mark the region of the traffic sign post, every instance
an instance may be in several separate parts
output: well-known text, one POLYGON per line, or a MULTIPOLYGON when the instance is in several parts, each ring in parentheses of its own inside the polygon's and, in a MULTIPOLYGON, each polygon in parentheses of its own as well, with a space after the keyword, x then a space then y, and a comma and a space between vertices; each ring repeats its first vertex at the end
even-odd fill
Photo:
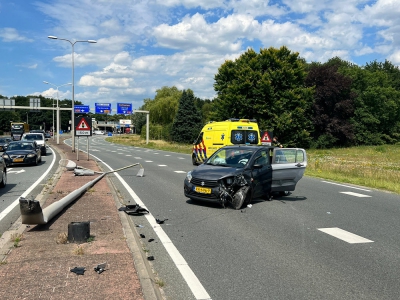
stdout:
POLYGON ((92 130, 91 125, 92 125, 91 118, 87 117, 83 117, 81 116, 75 118, 75 123, 76 127, 74 128, 75 132, 75 136, 78 138, 77 149, 77 159, 79 162, 79 137, 82 136, 86 136, 87 140, 87 160, 89 160, 89 138, 92 134, 92 130))
POLYGON ((272 136, 273 136, 272 132, 264 131, 261 139, 261 144, 263 145, 267 145, 271 146, 272 142, 272 136))

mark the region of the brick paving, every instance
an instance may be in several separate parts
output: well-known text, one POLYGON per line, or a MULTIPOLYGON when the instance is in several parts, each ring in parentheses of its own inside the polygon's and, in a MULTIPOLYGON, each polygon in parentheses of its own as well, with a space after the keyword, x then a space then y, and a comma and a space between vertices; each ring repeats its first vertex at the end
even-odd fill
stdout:
MULTIPOLYGON (((133 255, 133 249, 140 253, 141 249, 137 239, 128 236, 124 212, 117 211, 120 205, 116 200, 111 184, 105 176, 82 196, 45 225, 24 225, 16 226, 2 236, 3 242, 0 269, 0 299, 132 299, 137 300, 146 299, 160 299, 159 292, 152 290, 151 276, 146 273, 143 266, 144 262, 137 258, 140 254, 133 255), (68 233, 68 225, 72 222, 90 222, 90 229, 91 241, 80 244, 63 242, 68 233), (105 271, 100 274, 94 271, 94 267, 104 262, 108 263, 105 271), (70 271, 75 267, 85 267, 84 275, 78 275, 70 271), (21 240, 15 248, 10 235, 21 235, 21 240), (147 288, 142 288, 145 283, 147 288)), ((45 187, 40 199, 43 208, 56 201, 98 176, 74 176, 73 172, 60 168, 56 175, 54 180, 45 187)), ((59 145, 55 145, 55 141, 49 139, 49 145, 59 153, 64 158, 76 161, 76 155, 61 139, 59 145)), ((99 167, 94 160, 87 160, 86 154, 82 153, 78 165, 96 171, 100 171, 99 167)))

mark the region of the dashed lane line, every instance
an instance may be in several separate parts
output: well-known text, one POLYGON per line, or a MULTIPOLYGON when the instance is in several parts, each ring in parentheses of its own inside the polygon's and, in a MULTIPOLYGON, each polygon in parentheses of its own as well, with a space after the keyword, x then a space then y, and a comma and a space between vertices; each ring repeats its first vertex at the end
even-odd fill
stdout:
POLYGON ((332 227, 334 228, 318 228, 318 230, 344 241, 351 244, 362 243, 368 243, 375 242, 352 233, 344 230, 337 227, 332 227))
POLYGON ((370 192, 372 191, 367 189, 361 188, 360 188, 348 185, 341 184, 327 181, 322 181, 323 183, 327 183, 329 184, 341 186, 354 189, 360 190, 368 192, 370 192))
POLYGON ((365 197, 371 197, 370 195, 366 195, 352 192, 341 192, 339 193, 346 194, 352 196, 358 197, 362 198, 361 197, 367 198, 365 197))

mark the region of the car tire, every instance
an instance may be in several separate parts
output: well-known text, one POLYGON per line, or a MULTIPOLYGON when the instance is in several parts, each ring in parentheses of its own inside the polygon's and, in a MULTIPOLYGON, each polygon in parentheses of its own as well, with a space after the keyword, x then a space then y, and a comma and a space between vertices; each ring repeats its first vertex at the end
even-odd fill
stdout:
POLYGON ((232 200, 232 204, 233 208, 237 210, 241 209, 245 202, 246 204, 250 203, 251 199, 251 193, 247 192, 249 191, 249 187, 245 186, 243 187, 241 187, 234 195, 232 200))
POLYGON ((3 171, 3 175, 0 182, 0 188, 4 188, 6 186, 7 182, 7 173, 5 168, 3 171))

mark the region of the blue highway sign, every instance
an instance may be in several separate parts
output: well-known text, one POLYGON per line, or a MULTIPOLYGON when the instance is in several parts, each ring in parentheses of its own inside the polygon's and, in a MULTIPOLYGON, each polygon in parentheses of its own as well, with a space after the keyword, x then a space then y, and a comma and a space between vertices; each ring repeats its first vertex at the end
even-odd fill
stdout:
POLYGON ((111 112, 111 103, 95 103, 95 113, 98 114, 110 114, 111 112))
POLYGON ((74 112, 77 113, 89 113, 89 106, 83 105, 74 105, 74 112))

